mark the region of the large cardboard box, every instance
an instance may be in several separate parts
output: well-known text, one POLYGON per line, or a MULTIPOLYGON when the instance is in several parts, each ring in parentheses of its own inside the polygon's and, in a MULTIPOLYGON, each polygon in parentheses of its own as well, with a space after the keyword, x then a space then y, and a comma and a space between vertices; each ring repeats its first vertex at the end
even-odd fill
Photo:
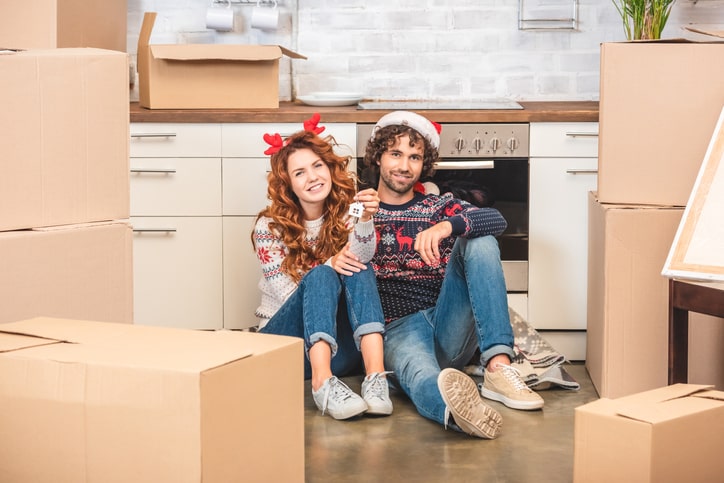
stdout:
POLYGON ((42 315, 49 316, 129 323, 133 323, 132 230, 129 224, 122 222, 112 222, 81 225, 65 226, 52 229, 27 230, 0 232, 0 323, 11 322, 42 315))
POLYGON ((700 43, 677 41, 606 43, 601 44, 598 195, 603 203, 616 203, 685 206, 688 199, 724 102, 724 42, 700 43))
POLYGON ((603 204, 592 191, 589 195, 589 227, 586 367, 600 396, 614 398, 666 385, 668 365, 668 280, 660 274, 683 212, 683 208, 667 208, 603 204))
POLYGON ((0 231, 128 218, 130 209, 129 192, 129 124, 128 57, 125 53, 88 48, 12 52, 0 55, 0 175, 0 231))
POLYGON ((693 481, 709 482, 722 481, 724 474, 724 460, 721 455, 724 440, 724 392, 709 390, 710 386, 679 384, 617 399, 604 398, 576 408, 574 436, 574 481, 582 483, 611 482, 659 483, 693 481))
POLYGON ((43 49, 77 47, 93 47, 126 52, 127 39, 127 0, 1 0, 0 5, 0 48, 31 49, 43 49))
POLYGON ((237 331, 200 331, 71 320, 38 318, 0 326, 0 482, 152 482, 291 482, 304 480, 303 347, 301 339, 237 331))
MULTIPOLYGON (((589 194, 588 281, 586 367, 599 396, 612 398, 624 396, 667 385, 668 379, 668 278, 662 276, 661 271, 683 212, 683 208, 630 205, 602 204, 593 191, 589 194)), ((689 382, 712 384, 724 391, 724 320, 700 314, 690 313, 689 336, 689 382)))
POLYGON ((154 109, 177 108, 195 109, 202 108, 279 108, 279 62, 282 55, 298 59, 307 58, 277 45, 248 45, 222 44, 148 45, 156 16, 156 12, 146 12, 138 41, 139 104, 143 107, 154 109))

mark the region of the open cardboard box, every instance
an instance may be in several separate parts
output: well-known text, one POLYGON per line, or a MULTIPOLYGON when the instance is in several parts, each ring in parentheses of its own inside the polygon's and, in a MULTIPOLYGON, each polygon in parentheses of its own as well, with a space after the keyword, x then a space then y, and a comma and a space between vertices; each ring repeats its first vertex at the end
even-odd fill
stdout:
POLYGON ((199 331, 63 319, 35 318, 0 326, 0 482, 180 482, 304 481, 303 356, 302 339, 236 331, 199 331))
POLYGON ((279 62, 282 55, 297 59, 306 59, 306 57, 285 48, 274 45, 200 44, 170 45, 149 45, 151 34, 156 16, 156 12, 145 12, 138 43, 139 102, 142 107, 155 109, 252 108, 279 108, 279 62))
POLYGON ((724 392, 711 390, 709 385, 676 384, 616 399, 603 398, 579 407, 575 409, 574 482, 620 482, 653 483, 695 481, 708 482, 721 481, 724 476, 724 460, 721 453, 724 443, 724 392))

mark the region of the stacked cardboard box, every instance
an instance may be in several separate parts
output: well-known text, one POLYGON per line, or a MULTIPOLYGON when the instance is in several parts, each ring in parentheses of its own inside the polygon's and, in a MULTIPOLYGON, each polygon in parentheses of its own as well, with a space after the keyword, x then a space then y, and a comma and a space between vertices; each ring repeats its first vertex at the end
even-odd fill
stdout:
MULTIPOLYGON (((589 197, 589 254, 588 321, 586 367, 600 396, 618 397, 666 385, 668 366, 668 280, 660 274, 724 102, 721 80, 724 76, 724 42, 698 43, 679 41, 659 42, 603 43, 601 49, 601 78, 599 132, 599 168, 598 191, 589 197)), ((691 353, 690 381, 724 386, 724 357, 720 349, 724 341, 724 324, 709 320, 691 325, 690 341, 704 342, 691 353)), ((714 318, 692 314, 696 318, 714 318)))
POLYGON ((0 306, 0 323, 40 315, 132 323, 132 232, 127 220, 129 216, 129 160, 128 59, 126 53, 92 48, 69 48, 44 50, 10 51, 0 55, 0 141, 0 292, 3 302, 0 306))

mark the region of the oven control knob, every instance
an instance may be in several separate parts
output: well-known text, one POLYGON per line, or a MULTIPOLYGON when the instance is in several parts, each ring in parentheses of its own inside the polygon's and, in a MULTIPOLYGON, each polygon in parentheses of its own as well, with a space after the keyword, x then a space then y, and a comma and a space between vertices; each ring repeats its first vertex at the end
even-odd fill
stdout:
POLYGON ((518 141, 515 137, 511 137, 507 142, 507 146, 510 150, 514 150, 518 148, 520 144, 519 139, 518 141))
POLYGON ((489 143, 490 147, 493 151, 497 151, 500 145, 500 140, 497 138, 495 137, 491 139, 489 143))
POLYGON ((465 148, 465 141, 462 137, 458 137, 455 142, 455 147, 459 153, 460 152, 465 148))
POLYGON ((475 137, 472 142, 472 146, 476 153, 483 149, 484 145, 483 141, 478 137, 475 137))

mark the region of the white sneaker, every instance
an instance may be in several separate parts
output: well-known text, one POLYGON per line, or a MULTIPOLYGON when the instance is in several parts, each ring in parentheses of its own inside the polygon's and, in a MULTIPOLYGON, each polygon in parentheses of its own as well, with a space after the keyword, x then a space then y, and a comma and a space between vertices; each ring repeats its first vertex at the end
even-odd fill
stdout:
POLYGON ((363 399, 367 405, 367 414, 372 415, 390 415, 393 411, 393 405, 389 397, 389 389, 385 375, 392 373, 387 371, 380 373, 373 373, 369 375, 363 380, 361 388, 361 394, 363 399))
POLYGON ((447 426, 448 415, 452 415, 455 424, 465 433, 484 439, 494 439, 500 434, 502 425, 502 418, 500 414, 482 401, 475 383, 471 378, 462 372, 452 368, 446 368, 441 371, 438 377, 437 382, 442 398, 446 405, 445 420, 447 426))
POLYGON ((348 419, 361 414, 367 411, 367 405, 363 399, 355 393, 343 382, 336 377, 333 376, 324 381, 323 385, 316 391, 312 391, 314 402, 323 415, 326 411, 334 418, 340 420, 348 419))

